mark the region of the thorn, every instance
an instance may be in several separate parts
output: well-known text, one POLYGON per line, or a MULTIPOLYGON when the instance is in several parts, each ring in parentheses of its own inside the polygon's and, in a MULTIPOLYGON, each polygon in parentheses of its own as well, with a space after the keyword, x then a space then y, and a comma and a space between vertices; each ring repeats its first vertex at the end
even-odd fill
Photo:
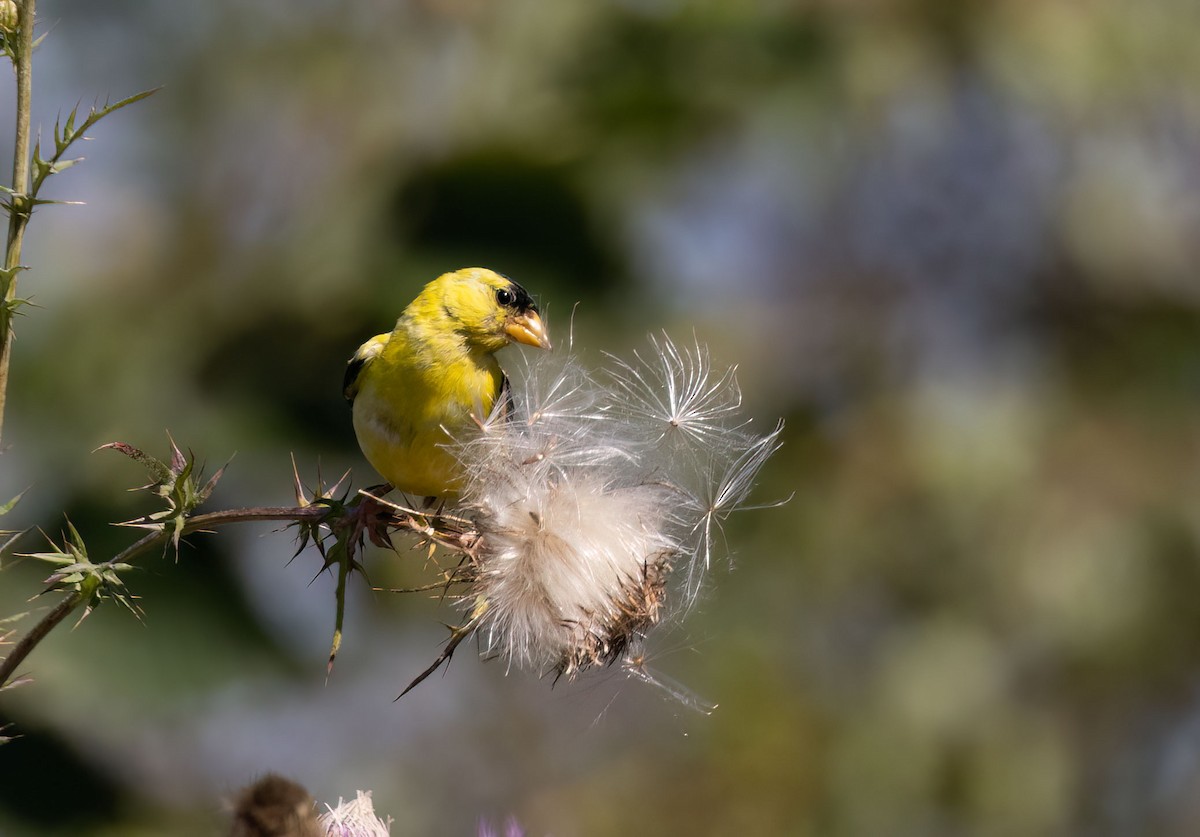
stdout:
POLYGON ((418 675, 393 701, 398 701, 437 670, 443 663, 448 664, 459 644, 475 630, 478 620, 476 616, 460 626, 451 628, 451 636, 445 647, 433 663, 418 675))
POLYGON ((327 684, 332 673, 336 656, 340 648, 342 636, 340 631, 336 629, 327 664, 326 683, 327 684))
POLYGON ((332 496, 338 492, 344 482, 348 483, 351 473, 351 469, 348 468, 343 474, 329 489, 326 496, 332 496))
POLYGON ((181 451, 178 447, 175 441, 169 432, 167 434, 171 445, 172 453, 170 465, 170 469, 173 473, 178 474, 185 468, 186 461, 181 451))
POLYGON ((292 463, 294 483, 294 487, 297 505, 303 507, 309 505, 310 501, 304 494, 303 486, 298 473, 298 468, 294 453, 289 454, 292 463))

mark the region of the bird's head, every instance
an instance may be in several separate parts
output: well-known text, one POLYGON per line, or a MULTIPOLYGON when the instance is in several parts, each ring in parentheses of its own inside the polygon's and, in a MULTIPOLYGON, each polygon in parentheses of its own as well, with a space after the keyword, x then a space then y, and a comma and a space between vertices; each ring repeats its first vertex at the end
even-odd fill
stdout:
POLYGON ((496 351, 512 341, 547 349, 551 347, 547 330, 532 299, 526 290, 513 280, 486 268, 465 268, 444 274, 429 284, 414 303, 427 316, 448 319, 450 327, 464 336, 471 347, 487 352, 496 351))

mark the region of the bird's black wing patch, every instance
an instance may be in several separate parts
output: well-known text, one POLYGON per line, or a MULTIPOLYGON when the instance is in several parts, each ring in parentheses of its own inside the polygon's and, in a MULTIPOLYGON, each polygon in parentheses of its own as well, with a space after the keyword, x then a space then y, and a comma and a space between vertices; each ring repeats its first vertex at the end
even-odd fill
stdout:
POLYGON ((357 393, 357 382, 358 378, 369 359, 356 353, 350 360, 347 365, 343 382, 343 394, 348 404, 353 404, 354 398, 357 393))
POLYGON ((359 389, 359 380, 368 363, 382 352, 389 338, 390 334, 380 334, 361 345, 348 362, 343 381, 343 393, 348 403, 352 404, 359 389))

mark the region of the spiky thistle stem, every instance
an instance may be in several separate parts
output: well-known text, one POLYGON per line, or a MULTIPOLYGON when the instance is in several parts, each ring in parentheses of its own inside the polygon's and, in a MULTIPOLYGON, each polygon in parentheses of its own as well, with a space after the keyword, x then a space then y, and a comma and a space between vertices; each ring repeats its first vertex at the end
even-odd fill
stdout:
POLYGON ((11 50, 16 74, 16 111, 13 160, 12 190, 13 210, 10 214, 3 271, 0 274, 0 439, 2 436, 11 354, 13 309, 24 233, 30 216, 31 206, 20 206, 19 200, 28 201, 30 188, 30 160, 33 34, 36 0, 19 0, 18 29, 15 38, 11 39, 11 50))
MULTIPOLYGON (((193 533, 232 523, 271 521, 306 522, 319 519, 328 513, 328 508, 313 505, 294 507, 256 507, 216 511, 191 517, 185 523, 182 534, 193 533)), ((88 595, 81 591, 68 594, 24 635, 0 663, 0 688, 9 683, 17 669, 32 652, 54 629, 88 601, 88 595)), ((126 548, 99 567, 103 568, 130 563, 134 559, 156 548, 164 548, 174 536, 170 530, 162 529, 148 534, 126 548)))

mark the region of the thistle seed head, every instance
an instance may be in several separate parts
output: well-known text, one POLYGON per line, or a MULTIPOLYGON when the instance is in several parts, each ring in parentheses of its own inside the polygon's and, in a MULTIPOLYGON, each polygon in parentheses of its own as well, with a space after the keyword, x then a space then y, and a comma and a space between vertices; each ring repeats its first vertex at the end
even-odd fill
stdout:
POLYGON ((526 367, 513 377, 513 409, 483 422, 483 431, 454 448, 469 475, 459 513, 473 522, 478 537, 463 601, 471 610, 471 622, 483 638, 486 652, 514 665, 570 678, 587 669, 620 661, 663 619, 684 612, 695 599, 716 551, 721 522, 745 504, 759 469, 779 445, 779 428, 764 436, 753 433, 741 411, 741 394, 732 368, 716 374, 703 346, 681 349, 665 336, 651 338, 651 350, 629 362, 612 359, 609 367, 593 375, 573 354, 521 357, 526 367), (670 592, 676 576, 682 577, 677 595, 670 592))

